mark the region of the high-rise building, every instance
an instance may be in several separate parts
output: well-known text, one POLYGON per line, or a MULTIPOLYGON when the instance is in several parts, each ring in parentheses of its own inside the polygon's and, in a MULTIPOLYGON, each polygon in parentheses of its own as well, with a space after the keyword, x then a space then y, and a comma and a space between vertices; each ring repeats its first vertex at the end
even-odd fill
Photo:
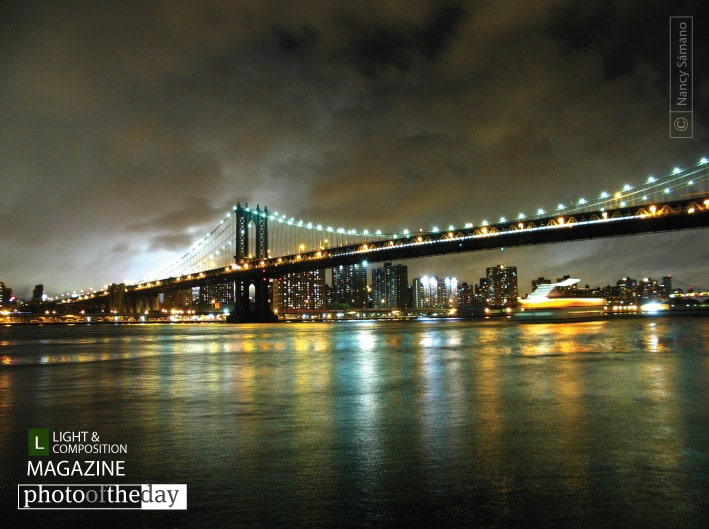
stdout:
POLYGON ((194 302, 193 289, 191 288, 180 290, 171 290, 164 293, 162 303, 164 308, 171 309, 179 309, 184 310, 191 309, 194 302))
POLYGON ((618 300, 624 302, 631 304, 637 303, 638 295, 638 285, 637 280, 627 277, 625 277, 617 281, 616 286, 617 286, 618 300))
POLYGON ((286 274, 274 282, 273 303, 274 310, 282 311, 317 310, 324 309, 326 305, 325 270, 313 270, 286 274))
POLYGON ((650 278, 643 278, 639 285, 639 294, 640 300, 647 302, 648 301, 658 301, 662 294, 662 290, 660 286, 657 281, 650 278))
POLYGON ((8 290, 5 283, 1 281, 0 282, 0 308, 9 306, 9 297, 8 290))
POLYGON ((490 306, 499 307, 507 307, 516 306, 518 302, 518 288, 517 267, 511 266, 498 265, 494 267, 487 267, 486 272, 488 289, 487 296, 487 302, 490 306))
POLYGON ((393 265, 389 262, 378 268, 373 268, 372 274, 373 304, 374 308, 407 308, 409 304, 408 287, 408 271, 406 266, 401 264, 393 265))
POLYGON ((436 307, 438 303, 438 278, 434 276, 421 276, 423 277, 414 278, 412 291, 413 297, 413 307, 419 309, 426 309, 436 307))
POLYGON ((439 291, 439 303, 441 308, 455 308, 458 304, 458 280, 454 277, 446 277, 441 283, 439 291))
POLYGON ((207 281, 199 288, 199 307, 220 310, 234 303, 235 298, 234 285, 234 281, 207 281))
POLYGON ((36 284, 33 290, 32 297, 31 301, 35 302, 39 302, 46 301, 47 297, 44 291, 44 284, 36 284))
POLYGON ((458 290, 458 305, 469 305, 474 303, 475 297, 474 287, 466 282, 464 282, 459 285, 458 290))
POLYGON ((367 291, 367 265, 354 264, 353 265, 341 266, 332 269, 332 285, 331 300, 336 303, 348 304, 353 307, 362 308, 367 305, 368 292, 367 291))
POLYGON ((665 297, 669 297, 673 292, 672 277, 670 274, 670 276, 666 276, 662 278, 662 282, 661 286, 662 292, 665 297))
POLYGON ((488 303, 488 295, 489 289, 488 280, 485 276, 485 278, 480 278, 478 284, 474 286, 475 294, 475 303, 488 303))

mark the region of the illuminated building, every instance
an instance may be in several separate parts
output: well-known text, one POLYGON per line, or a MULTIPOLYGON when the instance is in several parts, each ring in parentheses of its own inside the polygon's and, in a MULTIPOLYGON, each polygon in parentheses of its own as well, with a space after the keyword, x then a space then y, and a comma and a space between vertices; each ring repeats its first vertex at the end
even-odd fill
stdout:
POLYGON ((434 276, 422 276, 424 277, 414 278, 413 283, 413 308, 422 309, 432 308, 438 306, 438 279, 434 276))
POLYGON ((4 282, 0 281, 0 308, 6 308, 10 306, 11 289, 7 288, 4 282))
POLYGON ((418 309, 441 308, 450 308, 458 305, 458 280, 455 278, 447 277, 442 280, 435 276, 424 276, 413 280, 413 307, 418 309))
POLYGON ((518 288, 517 267, 511 266, 498 265, 486 269, 488 291, 486 300, 489 305, 495 307, 507 307, 516 306, 518 301, 518 288))
POLYGON ((474 288, 466 282, 464 282, 459 285, 457 296, 459 306, 460 305, 468 305, 473 303, 475 299, 474 288))
POLYGON ((385 263, 382 267, 374 268, 372 272, 373 304, 374 308, 398 308, 402 309, 408 307, 408 270, 406 266, 401 264, 393 265, 390 263, 385 263))
POLYGON ((274 281, 273 296, 273 307, 280 312, 287 311, 312 310, 320 310, 326 307, 325 270, 314 270, 303 272, 289 273, 274 281))
POLYGON ((336 303, 348 304, 353 307, 366 307, 368 295, 367 288, 367 265, 353 264, 355 265, 341 266, 332 269, 332 285, 331 300, 336 303))
POLYGON ((617 298, 613 299, 616 301, 631 304, 636 304, 638 300, 638 285, 637 280, 631 278, 625 277, 617 281, 616 285, 617 289, 617 298))
POLYGON ((480 278, 478 284, 474 288, 475 294, 474 301, 477 303, 487 303, 488 293, 489 288, 488 287, 488 278, 480 278))
POLYGON ((199 288, 199 305, 201 309, 222 309, 234 303, 235 296, 234 293, 234 281, 207 281, 199 288))
POLYGON ((186 288, 188 289, 176 290, 171 290, 164 293, 163 306, 164 308, 187 309, 192 307, 194 297, 192 288, 186 288))

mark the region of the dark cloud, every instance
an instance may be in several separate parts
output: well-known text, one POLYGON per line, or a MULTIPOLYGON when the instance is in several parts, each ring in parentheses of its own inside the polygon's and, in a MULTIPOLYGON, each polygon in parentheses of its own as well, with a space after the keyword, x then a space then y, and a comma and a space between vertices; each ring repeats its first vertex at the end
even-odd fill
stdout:
MULTIPOLYGON (((706 114, 709 83, 699 74, 695 85, 695 140, 681 141, 667 139, 667 16, 691 13, 697 22, 707 11, 701 2, 571 2, 547 0, 523 6, 512 1, 311 1, 243 0, 90 2, 86 1, 3 2, 0 12, 0 171, 3 198, 1 279, 20 291, 42 281, 51 292, 141 277, 181 256, 195 239, 211 230, 236 201, 265 205, 293 216, 327 224, 389 230, 477 222, 587 196, 668 171, 674 163, 693 163, 707 152, 706 114)), ((489 262, 517 263, 525 277, 571 273, 590 283, 611 282, 617 274, 640 274, 639 265, 709 283, 705 270, 682 247, 709 247, 705 231, 574 244, 409 262, 413 274, 421 270, 475 281, 489 262), (662 258, 667 239, 673 246, 674 261, 662 258), (590 256, 597 256, 603 267, 588 266, 590 256)), ((707 47, 697 37, 695 71, 702 73, 707 47)))

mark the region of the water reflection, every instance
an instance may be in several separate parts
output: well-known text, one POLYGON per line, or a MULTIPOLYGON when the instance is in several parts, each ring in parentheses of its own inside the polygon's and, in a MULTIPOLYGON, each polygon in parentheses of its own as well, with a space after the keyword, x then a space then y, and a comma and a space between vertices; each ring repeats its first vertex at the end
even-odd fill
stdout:
POLYGON ((106 439, 129 444, 129 478, 138 482, 189 483, 190 509, 182 525, 311 526, 376 526, 417 521, 439 526, 486 525, 493 527, 521 526, 531 519, 546 526, 671 525, 679 519, 686 527, 699 527, 706 504, 708 414, 705 396, 709 377, 707 324, 700 320, 678 321, 515 325, 465 322, 312 324, 273 326, 161 326, 95 328, 75 342, 75 329, 43 329, 2 336, 2 353, 27 365, 0 368, 0 443, 9 449, 0 456, 0 483, 22 483, 23 433, 29 427, 100 430, 106 439), (53 358, 52 365, 41 365, 44 357, 53 358))

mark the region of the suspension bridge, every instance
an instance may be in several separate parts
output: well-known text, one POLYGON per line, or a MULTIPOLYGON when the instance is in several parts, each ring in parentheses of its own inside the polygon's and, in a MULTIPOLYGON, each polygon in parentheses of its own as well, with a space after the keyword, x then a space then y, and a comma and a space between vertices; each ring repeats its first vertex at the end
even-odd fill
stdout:
POLYGON ((269 321, 275 319, 271 307, 269 283, 288 274, 368 262, 379 262, 512 247, 705 227, 709 226, 709 160, 702 158, 695 166, 683 169, 677 167, 662 177, 651 176, 640 184, 626 184, 612 192, 603 191, 593 199, 581 198, 528 214, 524 212, 492 221, 468 222, 460 226, 433 227, 429 230, 412 232, 405 229, 397 233, 340 228, 297 219, 286 214, 238 203, 223 217, 212 231, 196 243, 178 260, 146 280, 132 285, 111 285, 103 291, 67 296, 61 302, 94 306, 98 303, 126 311, 141 312, 155 307, 157 297, 170 292, 219 287, 233 293, 230 321, 269 321))

